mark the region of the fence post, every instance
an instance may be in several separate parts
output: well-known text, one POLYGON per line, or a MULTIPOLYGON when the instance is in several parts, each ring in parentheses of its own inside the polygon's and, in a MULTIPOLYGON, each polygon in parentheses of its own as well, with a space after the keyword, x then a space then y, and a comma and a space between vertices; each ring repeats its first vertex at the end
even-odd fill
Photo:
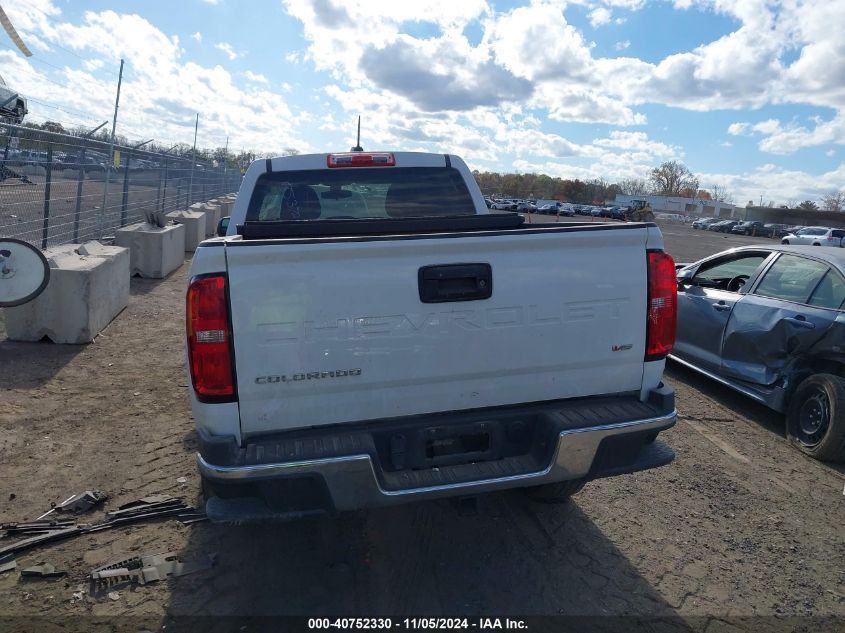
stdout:
POLYGON ((162 211, 161 204, 161 199, 162 177, 162 170, 160 164, 158 170, 159 174, 158 185, 157 191, 156 208, 157 211, 162 211))
POLYGON ((47 246, 49 227, 50 202, 51 188, 52 164, 53 148, 52 141, 49 141, 47 151, 45 190, 43 218, 42 241, 41 248, 45 250, 47 246))
POLYGON ((6 161, 8 160, 8 154, 10 146, 12 135, 12 130, 10 127, 6 127, 6 141, 3 159, 3 167, 5 168, 6 161))
POLYGON ((74 220, 74 231, 73 242, 78 244, 79 238, 79 231, 81 208, 81 201, 84 177, 84 169, 87 144, 84 139, 79 156, 79 166, 77 178, 77 185, 74 220))
POLYGON ((122 196, 121 217, 120 226, 122 227, 127 224, 127 209, 128 203, 129 181, 129 168, 131 156, 131 150, 126 152, 124 170, 125 168, 122 196))
POLYGON ((166 212, 167 208, 166 203, 167 188, 168 178, 168 161, 169 160, 165 159, 164 178, 164 185, 163 189, 161 202, 162 206, 162 211, 166 212))

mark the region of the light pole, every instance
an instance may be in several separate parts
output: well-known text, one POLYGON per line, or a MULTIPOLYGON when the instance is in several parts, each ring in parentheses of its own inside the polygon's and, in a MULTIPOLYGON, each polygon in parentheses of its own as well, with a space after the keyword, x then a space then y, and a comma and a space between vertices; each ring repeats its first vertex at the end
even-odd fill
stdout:
POLYGON ((100 214, 100 219, 98 229, 98 239, 102 238, 103 224, 105 217, 105 211, 110 175, 110 170, 113 159, 115 132, 118 113, 119 101, 123 70, 125 61, 121 59, 113 120, 113 124, 111 133, 108 162, 106 166, 106 170, 102 204, 100 214))
POLYGON ((195 164, 196 147, 196 143, 198 127, 198 112, 196 115, 195 129, 195 133, 192 154, 192 161, 191 166, 189 183, 188 202, 185 207, 190 207, 191 202, 192 198, 193 186, 193 180, 195 164))

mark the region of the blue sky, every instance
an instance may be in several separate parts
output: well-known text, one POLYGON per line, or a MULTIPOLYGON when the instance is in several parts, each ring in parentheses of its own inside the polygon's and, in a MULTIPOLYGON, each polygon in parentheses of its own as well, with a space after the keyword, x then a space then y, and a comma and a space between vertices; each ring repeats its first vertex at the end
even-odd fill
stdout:
POLYGON ((24 59, 3 34, 0 71, 8 83, 30 97, 30 119, 93 127, 111 117, 119 58, 127 59, 118 131, 132 138, 173 143, 192 141, 194 112, 200 112, 199 144, 252 150, 278 152, 290 147, 304 152, 346 150, 352 143, 356 115, 363 114, 363 147, 459 153, 473 167, 483 170, 541 172, 563 177, 619 179, 643 177, 663 160, 679 159, 700 177, 701 187, 725 186, 740 205, 751 199, 783 203, 816 198, 845 184, 845 38, 830 25, 845 24, 845 0, 698 0, 600 0, 497 2, 482 0, 266 0, 156 0, 134 1, 30 0, 5 9, 35 55, 24 59))

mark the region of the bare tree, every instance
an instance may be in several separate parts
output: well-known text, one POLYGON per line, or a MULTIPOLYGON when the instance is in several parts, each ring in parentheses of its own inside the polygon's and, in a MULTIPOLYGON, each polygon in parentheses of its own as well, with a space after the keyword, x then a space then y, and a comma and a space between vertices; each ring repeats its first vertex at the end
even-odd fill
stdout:
POLYGON ((712 199, 716 201, 722 202, 733 203, 733 198, 731 193, 730 193, 725 185, 715 184, 714 185, 711 191, 712 199))
POLYGON ((621 180, 617 183, 620 188, 622 193, 626 195, 644 195, 648 193, 649 189, 648 183, 645 179, 637 178, 629 178, 621 180))
POLYGON ((828 211, 841 212, 845 206, 845 191, 832 190, 820 199, 822 209, 828 211))
POLYGON ((663 162, 659 167, 653 169, 650 174, 650 180, 654 191, 659 194, 677 196, 683 190, 688 190, 697 191, 699 187, 699 181, 686 166, 675 160, 663 162))

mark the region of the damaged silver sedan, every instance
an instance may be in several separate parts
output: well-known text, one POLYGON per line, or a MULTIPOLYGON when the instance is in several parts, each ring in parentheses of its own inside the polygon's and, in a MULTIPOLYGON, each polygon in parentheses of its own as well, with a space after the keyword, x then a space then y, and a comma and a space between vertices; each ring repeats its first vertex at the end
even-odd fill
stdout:
POLYGON ((677 340, 670 358, 710 377, 786 415, 786 435, 793 445, 814 458, 827 461, 845 461, 845 256, 844 250, 784 245, 730 249, 692 264, 677 266, 678 293, 677 340))

